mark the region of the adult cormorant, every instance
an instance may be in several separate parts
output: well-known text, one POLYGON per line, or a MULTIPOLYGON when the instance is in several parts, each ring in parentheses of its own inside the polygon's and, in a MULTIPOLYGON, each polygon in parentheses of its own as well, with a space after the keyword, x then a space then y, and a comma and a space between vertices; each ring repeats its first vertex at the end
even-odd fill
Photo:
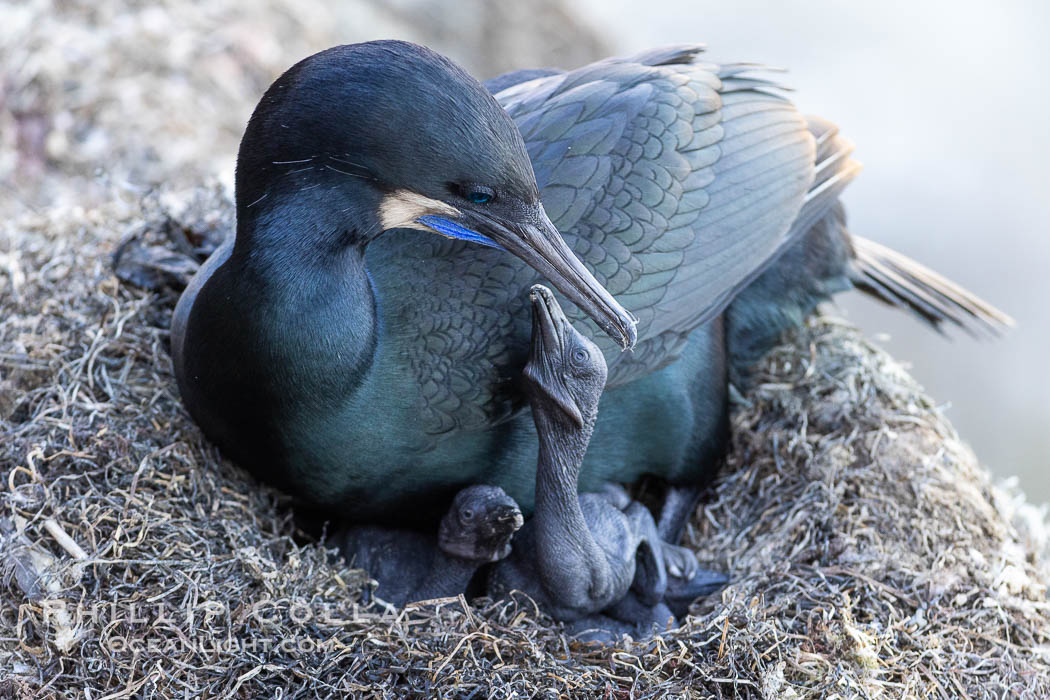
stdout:
POLYGON ((970 295, 896 254, 847 234, 837 196, 858 171, 848 144, 829 123, 803 117, 747 64, 713 64, 699 60, 699 47, 676 47, 592 64, 566 73, 542 71, 502 78, 496 97, 452 62, 426 48, 394 40, 331 48, 301 61, 274 82, 255 109, 240 145, 236 172, 237 235, 208 260, 182 295, 173 319, 172 348, 180 392, 191 415, 230 458, 306 502, 365 521, 438 518, 458 490, 475 482, 501 486, 527 513, 532 510, 537 439, 518 383, 529 345, 528 288, 544 277, 563 294, 573 323, 582 322, 609 362, 609 381, 579 482, 584 492, 651 473, 688 487, 711 475, 725 444, 729 375, 830 294, 853 285, 920 312, 931 323, 996 324, 1003 318, 970 295))

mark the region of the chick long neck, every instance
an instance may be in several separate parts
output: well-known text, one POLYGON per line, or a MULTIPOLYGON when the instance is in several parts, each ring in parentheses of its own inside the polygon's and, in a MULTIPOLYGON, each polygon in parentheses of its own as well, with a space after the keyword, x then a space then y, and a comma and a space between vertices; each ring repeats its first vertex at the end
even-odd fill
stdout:
POLYGON ((580 573, 586 574, 587 589, 593 592, 601 578, 605 556, 592 534, 581 508, 578 491, 578 476, 594 425, 597 411, 591 411, 581 427, 569 427, 567 420, 554 418, 533 406, 539 437, 539 450, 536 484, 536 508, 534 518, 537 530, 537 547, 539 551, 539 564, 547 586, 560 590, 568 590, 581 584, 580 573), (588 571, 580 572, 577 567, 582 563, 588 571))

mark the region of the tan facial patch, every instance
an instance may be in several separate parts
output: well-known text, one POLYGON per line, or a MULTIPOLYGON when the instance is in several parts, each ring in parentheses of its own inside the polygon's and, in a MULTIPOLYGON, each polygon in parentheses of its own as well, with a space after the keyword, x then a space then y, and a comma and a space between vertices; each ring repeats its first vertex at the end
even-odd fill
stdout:
POLYGON ((384 197, 379 206, 379 217, 383 231, 395 228, 413 228, 425 230, 430 230, 415 222, 420 217, 426 215, 435 215, 447 217, 455 217, 460 215, 460 211, 444 202, 426 197, 413 191, 401 189, 390 193, 384 197))

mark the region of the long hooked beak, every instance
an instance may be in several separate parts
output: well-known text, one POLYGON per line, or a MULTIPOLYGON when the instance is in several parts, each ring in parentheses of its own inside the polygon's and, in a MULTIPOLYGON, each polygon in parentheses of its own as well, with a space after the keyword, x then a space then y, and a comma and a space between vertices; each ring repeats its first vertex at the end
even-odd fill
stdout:
POLYGON ((521 221, 505 221, 495 219, 473 210, 462 211, 462 220, 455 221, 436 216, 422 216, 417 222, 442 234, 463 238, 472 233, 476 242, 485 244, 484 240, 476 240, 479 236, 514 254, 536 270, 597 323, 602 330, 619 342, 624 350, 633 348, 637 339, 636 320, 633 315, 621 306, 574 254, 548 217, 541 204, 536 204, 521 221))

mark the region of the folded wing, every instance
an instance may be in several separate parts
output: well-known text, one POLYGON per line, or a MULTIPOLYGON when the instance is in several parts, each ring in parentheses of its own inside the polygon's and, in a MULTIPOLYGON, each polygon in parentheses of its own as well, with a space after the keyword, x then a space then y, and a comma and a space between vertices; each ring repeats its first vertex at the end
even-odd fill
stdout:
MULTIPOLYGON (((722 311, 741 287, 749 283, 788 243, 802 214, 817 220, 830 203, 828 196, 810 196, 818 176, 817 145, 804 120, 791 103, 779 96, 773 82, 752 76, 757 67, 749 64, 720 65, 698 62, 699 46, 655 50, 633 57, 599 62, 574 71, 524 80, 495 95, 517 122, 529 150, 548 214, 577 254, 615 297, 639 318, 639 343, 634 353, 622 354, 579 312, 573 320, 588 325, 610 360, 610 384, 621 384, 675 360, 690 332, 722 311)), ((826 183, 833 166, 822 175, 826 183)))

